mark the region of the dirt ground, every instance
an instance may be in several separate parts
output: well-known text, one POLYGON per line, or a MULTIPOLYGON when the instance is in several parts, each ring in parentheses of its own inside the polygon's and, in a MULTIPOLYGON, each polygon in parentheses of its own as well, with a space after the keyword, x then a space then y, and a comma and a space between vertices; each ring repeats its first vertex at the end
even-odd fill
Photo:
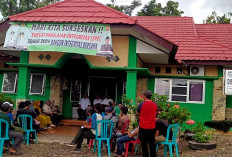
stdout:
MULTIPOLYGON (((40 135, 39 138, 39 144, 31 144, 27 146, 23 144, 21 148, 21 152, 23 152, 23 157, 52 157, 50 156, 59 157, 90 157, 97 156, 97 154, 93 155, 92 150, 88 149, 85 142, 81 152, 82 153, 77 153, 71 152, 73 148, 66 146, 66 145, 62 143, 70 141, 73 137, 73 136, 51 135, 40 135)), ((217 144, 217 149, 211 150, 192 150, 188 148, 188 141, 185 141, 187 140, 181 138, 179 144, 180 157, 232 157, 232 136, 229 134, 216 134, 214 138, 217 144)), ((163 149, 158 150, 158 156, 161 157, 163 156, 163 149)), ((138 154, 135 156, 142 156, 141 150, 139 150, 138 154)), ((8 152, 7 152, 2 156, 10 156, 8 152)), ((106 153, 102 153, 102 157, 106 157, 107 155, 106 153)), ((112 157, 114 157, 116 153, 112 152, 112 157)), ((131 155, 128 156, 131 157, 131 155)))

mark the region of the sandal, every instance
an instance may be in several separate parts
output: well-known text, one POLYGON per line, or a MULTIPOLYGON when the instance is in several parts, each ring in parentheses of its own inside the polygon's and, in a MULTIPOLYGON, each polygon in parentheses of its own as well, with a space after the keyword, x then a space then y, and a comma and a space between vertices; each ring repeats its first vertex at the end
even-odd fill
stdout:
POLYGON ((15 152, 10 152, 10 155, 22 155, 24 153, 17 151, 15 152))

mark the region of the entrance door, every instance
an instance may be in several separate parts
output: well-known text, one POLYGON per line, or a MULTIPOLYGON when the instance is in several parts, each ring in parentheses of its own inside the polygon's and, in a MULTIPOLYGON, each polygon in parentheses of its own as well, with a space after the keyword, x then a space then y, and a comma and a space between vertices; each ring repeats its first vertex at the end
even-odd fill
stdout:
POLYGON ((117 78, 105 77, 90 77, 90 82, 89 97, 92 103, 96 96, 97 95, 99 95, 103 100, 107 94, 108 95, 109 95, 111 99, 113 99, 115 102, 116 94, 117 78))

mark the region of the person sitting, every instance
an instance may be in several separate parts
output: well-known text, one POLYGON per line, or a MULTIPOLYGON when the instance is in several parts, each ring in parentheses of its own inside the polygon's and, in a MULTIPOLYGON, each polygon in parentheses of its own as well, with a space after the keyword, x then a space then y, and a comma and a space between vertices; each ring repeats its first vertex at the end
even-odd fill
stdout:
POLYGON ((114 109, 114 112, 117 117, 119 117, 119 116, 121 112, 121 108, 124 106, 121 104, 116 105, 118 106, 113 105, 114 109))
POLYGON ((118 137, 116 141, 117 145, 117 157, 122 157, 123 153, 125 152, 124 145, 125 143, 130 141, 137 140, 139 131, 139 127, 138 127, 132 131, 127 133, 127 135, 124 135, 120 137, 118 137))
POLYGON ((10 104, 9 102, 5 102, 2 104, 9 104, 11 108, 10 110, 11 111, 6 114, 10 117, 12 123, 14 123, 15 117, 14 118, 15 112, 15 110, 13 108, 13 104, 10 104))
MULTIPOLYGON (((74 139, 72 141, 69 145, 76 145, 76 148, 72 151, 76 152, 80 152, 82 143, 84 138, 89 139, 95 139, 96 129, 96 127, 98 127, 98 129, 100 129, 100 125, 97 126, 97 125, 96 124, 97 121, 102 120, 101 111, 101 106, 100 104, 96 104, 95 107, 96 114, 95 112, 91 117, 92 120, 91 125, 87 124, 81 127, 78 132, 74 139)), ((100 136, 100 131, 98 132, 99 134, 100 136)))
POLYGON ((42 109, 40 107, 40 101, 38 100, 36 101, 35 101, 33 106, 34 108, 35 113, 39 116, 36 117, 36 121, 37 119, 40 123, 40 126, 41 130, 47 130, 48 125, 49 126, 53 126, 50 116, 45 115, 47 114, 42 113, 42 109))
POLYGON ((101 104, 106 105, 104 106, 109 106, 110 101, 113 105, 114 103, 112 99, 111 99, 109 95, 106 95, 105 100, 104 98, 101 104))
POLYGON ((79 102, 79 108, 77 110, 79 118, 79 120, 86 120, 86 110, 88 106, 91 106, 91 104, 87 94, 84 94, 84 96, 79 102))
MULTIPOLYGON (((106 107, 105 110, 106 114, 103 118, 103 120, 111 120, 113 123, 114 124, 112 132, 112 137, 110 137, 114 140, 115 140, 117 136, 116 133, 116 128, 118 120, 117 116, 112 113, 113 111, 113 107, 106 107)), ((106 141, 101 142, 103 143, 103 149, 107 148, 105 147, 106 145, 106 141)))
POLYGON ((94 99, 93 104, 94 105, 103 103, 102 102, 102 100, 99 95, 96 95, 96 99, 94 99))
POLYGON ((51 106, 51 101, 49 100, 47 100, 45 104, 44 104, 42 109, 44 114, 45 114, 51 117, 52 120, 52 110, 50 104, 51 106))
MULTIPOLYGON (((117 135, 118 137, 122 135, 122 134, 124 123, 128 121, 129 120, 129 116, 127 115, 128 111, 128 108, 126 107, 122 107, 121 110, 121 114, 119 116, 119 120, 117 130, 118 128, 117 133, 117 135)), ((129 127, 129 125, 126 125, 125 128, 124 132, 127 132, 129 127)))
MULTIPOLYGON (((9 136, 12 140, 12 138, 14 139, 14 143, 11 149, 9 150, 11 155, 22 155, 21 151, 20 153, 19 150, 20 149, 22 142, 23 144, 23 133, 13 131, 16 129, 12 126, 12 123, 10 117, 6 114, 11 111, 11 106, 7 103, 3 103, 1 106, 1 111, 3 112, 0 112, 0 119, 3 119, 7 121, 9 125, 9 133, 8 131, 9 136)), ((1 136, 5 134, 5 127, 7 126, 2 126, 1 131, 2 135, 1 136)))
MULTIPOLYGON (((168 130, 169 124, 165 121, 161 119, 157 118, 156 119, 156 126, 155 131, 156 129, 155 134, 155 141, 158 142, 162 142, 166 140, 167 132, 167 128, 168 130)), ((173 133, 171 129, 169 133, 169 140, 173 139, 172 138, 173 133)))
MULTIPOLYGON (((25 101, 25 107, 23 108, 21 108, 17 111, 16 118, 17 119, 19 115, 23 114, 27 114, 32 116, 33 120, 32 123, 33 127, 32 125, 33 129, 35 129, 37 134, 40 130, 40 122, 36 120, 37 115, 38 116, 35 112, 30 109, 31 107, 31 102, 29 101, 25 101)), ((36 139, 35 138, 34 133, 31 133, 32 136, 29 138, 31 138, 30 142, 34 143, 33 142, 32 139, 36 139)))
POLYGON ((53 113, 54 124, 56 125, 60 125, 61 124, 62 114, 61 113, 58 105, 55 105, 53 109, 52 115, 53 113))

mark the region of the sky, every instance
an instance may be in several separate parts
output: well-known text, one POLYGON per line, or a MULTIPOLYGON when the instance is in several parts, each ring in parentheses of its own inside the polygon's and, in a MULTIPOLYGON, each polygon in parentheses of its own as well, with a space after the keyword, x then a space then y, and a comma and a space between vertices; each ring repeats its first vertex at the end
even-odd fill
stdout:
MULTIPOLYGON (((184 13, 182 16, 184 16, 193 17, 195 23, 203 23, 203 20, 207 18, 207 16, 211 15, 212 11, 216 11, 220 16, 224 14, 225 13, 232 12, 231 5, 232 7, 232 0, 172 0, 178 2, 179 2, 179 9, 185 12, 184 13)), ((127 5, 131 3, 133 1, 131 0, 116 0, 116 5, 127 5)), ((144 5, 148 3, 151 0, 141 0, 143 4, 142 6, 135 10, 133 14, 133 15, 143 7, 143 5, 144 5)), ((111 0, 95 0, 97 1, 104 4, 111 3, 111 0)), ((157 2, 162 4, 162 6, 166 6, 165 5, 168 0, 156 0, 157 2)), ((0 20, 2 17, 0 13, 0 15, 0 20)))
MULTIPOLYGON (((179 2, 179 9, 185 12, 184 13, 182 16, 184 16, 193 17, 195 23, 203 23, 203 20, 207 18, 207 16, 211 15, 212 11, 216 11, 219 15, 223 15, 225 13, 232 12, 231 5, 232 7, 232 0, 172 0, 178 2, 179 2)), ((116 0, 116 5, 126 5, 131 3, 133 1, 131 0, 116 0)), ((156 0, 157 2, 162 4, 162 6, 166 6, 165 5, 168 0, 156 0)), ((109 3, 112 1, 110 0, 95 0, 97 1, 104 4, 109 3)), ((142 0, 140 1, 144 4, 143 5, 148 3, 151 0, 142 0)), ((140 8, 135 11, 136 12, 142 8, 142 5, 140 8)), ((135 15, 135 13, 132 14, 135 15)))

